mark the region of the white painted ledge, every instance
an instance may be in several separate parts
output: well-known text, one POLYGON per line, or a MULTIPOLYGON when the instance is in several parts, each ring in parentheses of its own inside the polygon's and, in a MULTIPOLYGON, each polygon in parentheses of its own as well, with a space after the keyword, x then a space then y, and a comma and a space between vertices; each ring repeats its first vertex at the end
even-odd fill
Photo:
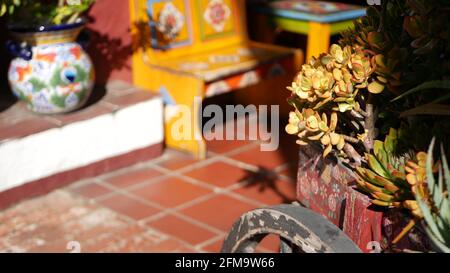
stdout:
POLYGON ((72 123, 61 127, 48 130, 22 138, 0 143, 0 192, 43 178, 59 173, 94 163, 106 159, 163 142, 163 105, 160 97, 155 97, 149 100, 127 107, 111 113, 101 115, 91 119, 72 123))

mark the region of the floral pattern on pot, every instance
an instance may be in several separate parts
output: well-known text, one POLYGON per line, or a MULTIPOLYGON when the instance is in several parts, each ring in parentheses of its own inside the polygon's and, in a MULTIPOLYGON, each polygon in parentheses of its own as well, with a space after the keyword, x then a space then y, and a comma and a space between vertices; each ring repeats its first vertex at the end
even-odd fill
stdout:
POLYGON ((83 105, 91 93, 94 83, 94 69, 91 61, 80 45, 74 42, 60 43, 43 45, 39 45, 32 47, 32 56, 31 60, 27 60, 20 58, 16 58, 11 62, 8 75, 9 82, 12 90, 17 97, 27 103, 29 108, 35 112, 48 114, 68 112, 76 109, 83 105))

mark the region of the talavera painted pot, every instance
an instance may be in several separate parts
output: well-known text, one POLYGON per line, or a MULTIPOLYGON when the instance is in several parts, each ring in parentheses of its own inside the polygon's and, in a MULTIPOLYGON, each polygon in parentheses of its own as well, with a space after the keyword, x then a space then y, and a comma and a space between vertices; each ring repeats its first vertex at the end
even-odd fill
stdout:
POLYGON ((94 70, 91 60, 87 54, 76 40, 85 23, 81 20, 76 23, 46 27, 42 26, 37 29, 22 29, 15 27, 9 27, 16 42, 8 42, 8 48, 15 56, 10 65, 8 75, 9 84, 13 92, 20 100, 25 101, 31 110, 38 113, 48 114, 70 112, 82 106, 90 95, 94 85, 94 70))

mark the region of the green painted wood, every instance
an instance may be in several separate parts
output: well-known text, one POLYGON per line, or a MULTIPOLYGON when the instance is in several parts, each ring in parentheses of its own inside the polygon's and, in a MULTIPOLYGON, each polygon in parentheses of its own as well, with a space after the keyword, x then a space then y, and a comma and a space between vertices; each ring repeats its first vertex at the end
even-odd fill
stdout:
POLYGON ((304 21, 300 21, 292 19, 277 17, 271 17, 270 20, 271 24, 284 30, 296 33, 303 34, 307 35, 309 31, 309 22, 304 21))
POLYGON ((341 33, 343 31, 348 30, 348 29, 353 27, 353 20, 346 20, 348 21, 343 21, 330 24, 330 31, 332 35, 341 33))
MULTIPOLYGON (((305 21, 300 21, 295 19, 285 18, 275 16, 268 18, 269 23, 274 27, 280 28, 286 31, 307 35, 309 34, 309 22, 305 21)), ((353 20, 343 21, 334 23, 330 23, 330 30, 332 35, 337 34, 349 28, 353 27, 353 20)))

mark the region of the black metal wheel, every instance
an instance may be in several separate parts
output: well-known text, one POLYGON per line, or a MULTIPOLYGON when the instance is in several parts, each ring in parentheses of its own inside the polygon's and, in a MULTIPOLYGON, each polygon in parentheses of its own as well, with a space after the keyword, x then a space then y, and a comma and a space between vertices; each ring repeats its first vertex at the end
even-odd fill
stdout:
POLYGON ((277 206, 253 210, 241 216, 239 220, 234 224, 230 232, 226 238, 222 247, 221 253, 253 253, 256 247, 267 235, 272 234, 276 235, 280 237, 280 253, 320 253, 324 252, 347 253, 357 253, 361 251, 340 229, 323 217, 306 208, 296 205, 280 205, 277 206))

